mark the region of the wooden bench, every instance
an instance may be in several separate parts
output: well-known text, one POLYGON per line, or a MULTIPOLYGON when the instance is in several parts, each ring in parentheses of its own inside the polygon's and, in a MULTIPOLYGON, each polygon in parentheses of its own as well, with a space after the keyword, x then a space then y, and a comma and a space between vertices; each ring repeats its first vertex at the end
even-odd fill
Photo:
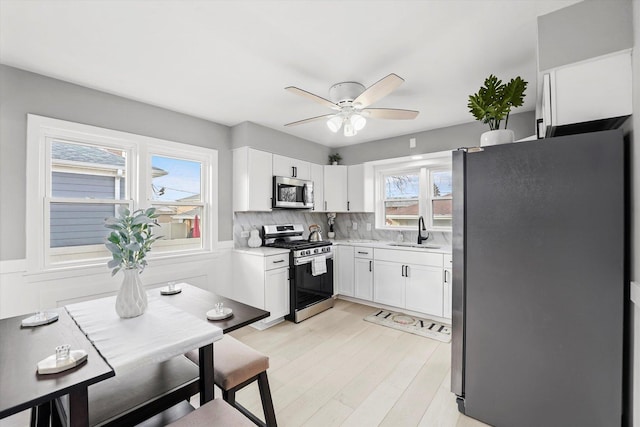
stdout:
POLYGON ((253 423, 230 405, 222 399, 214 399, 185 416, 167 426, 174 427, 218 426, 223 427, 253 427, 253 423))
MULTIPOLYGON (((223 390, 223 399, 232 406, 236 408, 257 425, 261 427, 276 427, 277 424, 266 371, 269 366, 269 358, 265 355, 226 334, 222 339, 214 343, 214 383, 223 390), (254 382, 256 380, 258 384, 266 423, 262 421, 236 401, 235 396, 237 391, 254 382)), ((192 351, 185 355, 198 365, 199 360, 197 351, 192 351)))

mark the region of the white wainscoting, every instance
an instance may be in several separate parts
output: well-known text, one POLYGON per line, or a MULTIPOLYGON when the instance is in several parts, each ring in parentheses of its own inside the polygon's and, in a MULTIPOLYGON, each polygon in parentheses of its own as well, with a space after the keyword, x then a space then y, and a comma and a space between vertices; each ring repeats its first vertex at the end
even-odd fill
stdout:
MULTIPOLYGON (((0 318, 9 317, 31 313, 37 310, 61 306, 71 303, 116 294, 122 281, 122 274, 117 274, 114 278, 105 264, 104 268, 95 267, 69 272, 63 271, 32 275, 26 273, 26 260, 0 261, 0 318)), ((232 296, 232 257, 233 241, 219 242, 216 251, 210 254, 166 260, 150 260, 148 266, 142 275, 142 280, 147 288, 159 287, 169 281, 186 282, 224 296, 232 296)))

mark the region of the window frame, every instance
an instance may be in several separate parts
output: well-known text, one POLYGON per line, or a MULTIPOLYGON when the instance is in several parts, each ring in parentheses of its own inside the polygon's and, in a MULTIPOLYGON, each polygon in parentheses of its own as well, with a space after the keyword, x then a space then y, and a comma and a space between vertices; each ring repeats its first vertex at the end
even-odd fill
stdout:
POLYGON ((433 200, 453 200, 453 195, 446 197, 441 196, 437 197, 434 193, 434 185, 433 174, 436 172, 448 171, 452 174, 452 169, 441 166, 439 167, 433 167, 427 169, 428 184, 428 191, 429 193, 426 199, 428 218, 428 229, 435 231, 452 231, 452 227, 438 226, 433 224, 434 217, 433 212, 433 200))
POLYGON ((423 216, 426 220, 425 225, 428 231, 448 232, 452 232, 452 227, 435 226, 433 222, 432 209, 433 191, 432 172, 439 171, 446 171, 451 170, 451 163, 442 157, 437 157, 424 161, 399 161, 393 164, 384 164, 376 166, 375 177, 375 195, 376 193, 374 212, 376 229, 387 231, 416 231, 417 227, 411 226, 388 226, 385 222, 385 182, 385 177, 391 175, 408 174, 418 171, 420 187, 419 196, 419 215, 423 216))
MULTIPOLYGON (((127 156, 125 198, 116 200, 115 204, 125 204, 131 209, 146 209, 156 202, 151 199, 151 157, 150 153, 165 155, 201 162, 201 201, 206 207, 206 217, 203 211, 203 220, 207 225, 206 230, 202 230, 202 247, 198 249, 171 251, 157 253, 151 252, 148 256, 150 263, 157 259, 165 259, 213 252, 217 246, 218 228, 218 202, 213 191, 217 189, 218 154, 217 150, 93 126, 28 114, 27 121, 27 146, 26 231, 26 250, 27 272, 32 274, 105 265, 110 256, 51 263, 51 250, 61 248, 50 248, 50 206, 51 202, 68 201, 81 204, 82 199, 59 197, 51 197, 52 164, 51 159, 51 141, 58 140, 111 148, 125 151, 127 156)), ((76 253, 87 253, 104 245, 81 245, 76 253)), ((86 199, 84 203, 115 203, 112 199, 86 199)))
MULTIPOLYGON (((391 201, 405 201, 416 200, 418 204, 418 216, 422 211, 422 205, 423 203, 421 195, 422 184, 423 178, 421 168, 411 168, 394 169, 381 171, 378 177, 380 185, 380 190, 379 197, 380 201, 377 205, 376 212, 379 208, 381 217, 379 223, 381 226, 376 228, 402 231, 413 229, 416 227, 400 226, 392 226, 386 225, 386 202, 391 201), (414 174, 418 176, 419 184, 419 190, 417 198, 400 199, 396 198, 386 199, 386 179, 388 176, 407 175, 414 175, 414 174)), ((378 220, 375 221, 378 225, 378 220)))

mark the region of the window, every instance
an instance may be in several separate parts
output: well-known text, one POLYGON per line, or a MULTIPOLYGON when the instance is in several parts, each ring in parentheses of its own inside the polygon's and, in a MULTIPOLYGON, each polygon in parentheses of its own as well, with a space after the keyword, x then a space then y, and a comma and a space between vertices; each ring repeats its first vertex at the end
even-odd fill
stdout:
POLYGON ((401 230, 417 230, 419 216, 425 217, 425 223, 430 230, 450 231, 452 224, 452 175, 450 167, 446 161, 439 160, 419 163, 415 162, 397 166, 392 169, 382 166, 378 167, 376 177, 377 192, 378 196, 375 210, 376 218, 376 227, 380 229, 401 230))
POLYGON ((384 225, 390 227, 417 227, 418 219, 420 215, 419 209, 420 195, 420 176, 419 171, 407 171, 409 172, 384 174, 384 195, 383 199, 384 225))
POLYGON ((211 250, 217 236, 217 204, 212 192, 216 185, 217 152, 213 150, 31 115, 28 117, 27 174, 27 259, 29 272, 102 263, 111 256, 104 246, 104 240, 110 231, 103 226, 104 218, 115 215, 119 206, 123 204, 133 210, 154 206, 160 215, 154 234, 162 236, 156 243, 150 256, 173 256, 211 250))
POLYGON ((433 228, 439 228, 443 227, 452 228, 452 171, 450 170, 430 170, 430 192, 429 196, 430 204, 430 208, 429 212, 430 216, 430 223, 433 228))

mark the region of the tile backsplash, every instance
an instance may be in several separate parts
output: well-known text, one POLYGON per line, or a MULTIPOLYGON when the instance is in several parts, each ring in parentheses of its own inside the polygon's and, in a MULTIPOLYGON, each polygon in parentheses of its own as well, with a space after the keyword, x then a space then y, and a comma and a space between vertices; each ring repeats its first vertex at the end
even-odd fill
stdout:
MULTIPOLYGON (((256 229, 261 230, 262 225, 275 224, 300 223, 307 229, 310 224, 317 224, 321 226, 323 239, 327 239, 328 226, 326 213, 318 213, 311 211, 283 210, 275 210, 271 212, 234 212, 234 246, 238 248, 247 247, 248 237, 241 237, 241 232, 256 229)), ((398 231, 376 230, 374 225, 375 221, 374 213, 337 213, 334 225, 335 240, 365 240, 398 241, 400 234, 405 242, 417 242, 417 231, 398 231), (367 232, 367 224, 371 224, 371 230, 367 232), (353 223, 357 223, 357 229, 353 230, 353 223)), ((451 246, 451 233, 445 232, 431 232, 428 241, 430 243, 445 246, 451 246)), ((308 237, 308 229, 303 236, 308 237)))

